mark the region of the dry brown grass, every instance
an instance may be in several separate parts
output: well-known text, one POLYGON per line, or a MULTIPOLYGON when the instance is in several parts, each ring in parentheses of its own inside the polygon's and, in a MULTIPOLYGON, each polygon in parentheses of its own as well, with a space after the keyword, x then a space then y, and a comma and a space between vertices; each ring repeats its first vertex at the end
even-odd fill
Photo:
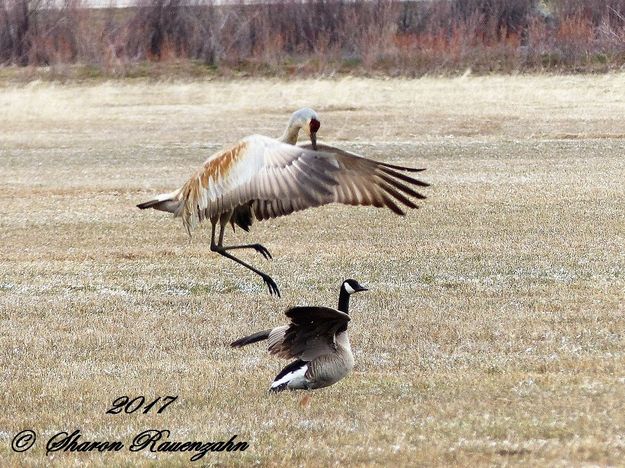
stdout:
POLYGON ((55 432, 80 428, 88 440, 128 440, 144 428, 170 428, 174 439, 220 440, 236 433, 251 446, 245 453, 208 455, 202 463, 279 465, 345 465, 619 464, 625 456, 625 359, 624 156, 625 75, 596 77, 508 77, 374 81, 370 80, 156 84, 107 83, 93 86, 59 86, 38 83, 0 91, 0 167, 2 247, 0 251, 0 455, 4 465, 187 464, 189 454, 58 454, 46 458, 42 444, 55 432), (243 255, 275 277, 284 295, 280 301, 269 296, 257 277, 209 252, 207 229, 199 230, 190 243, 179 221, 157 212, 141 212, 133 206, 156 192, 178 186, 211 151, 254 131, 277 136, 291 111, 306 103, 321 112, 323 139, 378 159, 428 167, 429 198, 422 209, 402 219, 384 211, 331 206, 256 225, 250 235, 230 235, 230 239, 261 241, 275 254, 272 263, 250 253, 243 255), (284 362, 266 356, 261 347, 232 351, 226 344, 243 334, 285 322, 281 312, 293 303, 334 305, 341 279, 355 276, 372 290, 354 297, 351 331, 357 366, 353 374, 335 386, 314 392, 308 406, 300 407, 301 392, 268 396, 265 389, 284 362), (179 395, 179 400, 161 415, 104 415, 108 405, 118 395, 179 395), (16 431, 33 427, 41 437, 32 452, 14 455, 8 446, 16 431))

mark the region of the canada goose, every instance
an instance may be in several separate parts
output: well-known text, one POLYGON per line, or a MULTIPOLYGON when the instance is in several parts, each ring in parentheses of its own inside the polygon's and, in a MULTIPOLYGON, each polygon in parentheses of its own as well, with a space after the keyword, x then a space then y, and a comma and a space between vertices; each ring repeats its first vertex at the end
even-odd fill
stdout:
POLYGON ((248 231, 254 219, 263 220, 286 215, 294 212, 335 202, 350 205, 369 205, 389 208, 400 216, 405 214, 397 203, 413 208, 418 207, 408 196, 418 199, 426 198, 408 185, 424 187, 429 185, 399 171, 416 172, 424 170, 399 166, 378 162, 335 148, 323 145, 324 151, 316 151, 316 134, 320 126, 317 115, 311 108, 297 110, 291 117, 286 130, 279 140, 259 135, 248 136, 229 148, 214 154, 178 189, 136 206, 142 209, 150 208, 173 213, 177 217, 181 217, 188 234, 203 220, 209 219, 212 225, 211 250, 240 264, 262 277, 271 294, 281 295, 275 281, 268 275, 230 254, 231 249, 254 249, 267 259, 272 258, 270 252, 260 243, 229 246, 223 245, 225 227, 230 223, 248 231), (299 132, 304 127, 311 140, 309 147, 294 146, 299 132), (217 223, 221 227, 216 241, 217 223))
POLYGON ((230 345, 236 348, 267 339, 269 353, 288 359, 297 359, 284 368, 275 378, 270 388, 271 392, 279 392, 284 390, 309 389, 321 388, 334 384, 349 374, 353 368, 354 362, 347 331, 349 316, 349 298, 352 293, 368 290, 351 278, 342 283, 340 290, 338 310, 326 307, 299 306, 288 309, 284 314, 291 319, 291 324, 262 331, 235 341, 230 345))

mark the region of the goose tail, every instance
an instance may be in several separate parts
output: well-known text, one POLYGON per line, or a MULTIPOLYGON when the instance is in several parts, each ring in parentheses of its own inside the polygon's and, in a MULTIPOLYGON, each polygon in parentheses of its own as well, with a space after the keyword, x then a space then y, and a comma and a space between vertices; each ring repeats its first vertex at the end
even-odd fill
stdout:
POLYGON ((232 342, 230 346, 234 348, 238 348, 267 339, 270 335, 271 329, 270 329, 255 333, 232 342))

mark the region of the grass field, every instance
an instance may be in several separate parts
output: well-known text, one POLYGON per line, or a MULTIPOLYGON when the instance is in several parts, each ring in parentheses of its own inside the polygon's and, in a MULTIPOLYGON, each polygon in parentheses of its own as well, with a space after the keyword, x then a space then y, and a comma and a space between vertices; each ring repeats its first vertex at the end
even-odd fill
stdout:
POLYGON ((190 453, 45 453, 45 441, 58 432, 81 429, 85 441, 129 441, 145 429, 171 429, 171 440, 225 441, 234 434, 251 445, 244 453, 210 453, 196 464, 325 465, 412 465, 621 464, 625 456, 625 125, 625 75, 561 77, 496 77, 416 80, 262 81, 151 84, 127 82, 67 86, 37 83, 0 89, 0 388, 0 457, 3 465, 187 465, 190 453), (270 263, 250 252, 240 255, 271 274, 282 290, 282 299, 270 298, 258 277, 209 251, 209 229, 199 229, 190 241, 179 222, 162 213, 138 211, 135 204, 179 185, 211 152, 252 132, 279 136, 291 112, 304 104, 316 108, 322 120, 320 139, 376 159, 428 168, 422 177, 432 184, 423 207, 403 219, 383 210, 329 206, 254 225, 251 233, 227 233, 229 241, 262 241, 275 257, 270 263), (356 359, 355 372, 335 386, 312 393, 308 404, 301 404, 303 393, 266 394, 269 383, 286 362, 267 356, 262 345, 233 351, 226 344, 242 335, 284 323, 283 309, 295 304, 335 305, 341 280, 353 276, 371 289, 352 298, 351 340, 356 359), (162 414, 104 414, 113 400, 120 395, 179 396, 162 414), (22 429, 34 429, 39 437, 32 451, 13 454, 10 440, 22 429))

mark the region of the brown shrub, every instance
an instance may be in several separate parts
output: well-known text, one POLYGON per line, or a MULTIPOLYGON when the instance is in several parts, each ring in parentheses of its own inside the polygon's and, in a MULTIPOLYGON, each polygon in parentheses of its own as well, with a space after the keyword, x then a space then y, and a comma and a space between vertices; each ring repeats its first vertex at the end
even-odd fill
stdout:
POLYGON ((412 75, 436 72, 457 72, 470 68, 476 72, 555 69, 592 70, 620 67, 625 61, 625 0, 556 0, 546 3, 535 0, 435 0, 428 2, 401 2, 386 0, 367 2, 349 2, 336 0, 282 1, 254 5, 241 3, 218 5, 200 0, 140 0, 134 8, 114 9, 84 9, 79 0, 66 0, 62 3, 33 3, 26 0, 0 0, 0 63, 22 65, 81 64, 91 66, 103 73, 123 76, 137 64, 190 61, 224 70, 242 69, 257 73, 330 73, 342 70, 412 75))

